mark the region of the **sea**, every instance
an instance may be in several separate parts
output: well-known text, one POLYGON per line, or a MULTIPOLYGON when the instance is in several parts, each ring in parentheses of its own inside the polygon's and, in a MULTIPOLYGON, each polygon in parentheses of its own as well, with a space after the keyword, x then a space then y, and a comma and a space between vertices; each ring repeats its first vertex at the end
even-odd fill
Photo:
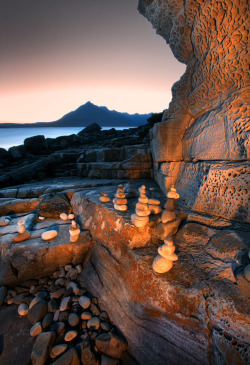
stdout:
MULTIPOLYGON (((47 138, 55 138, 60 136, 64 136, 74 134, 76 134, 81 131, 84 127, 40 127, 32 128, 26 127, 28 128, 0 128, 0 148, 3 148, 7 150, 11 147, 23 144, 24 140, 26 138, 38 135, 43 135, 47 138)), ((117 131, 118 130, 128 129, 125 127, 116 127, 117 131)), ((107 130, 113 127, 103 127, 102 130, 107 130)))

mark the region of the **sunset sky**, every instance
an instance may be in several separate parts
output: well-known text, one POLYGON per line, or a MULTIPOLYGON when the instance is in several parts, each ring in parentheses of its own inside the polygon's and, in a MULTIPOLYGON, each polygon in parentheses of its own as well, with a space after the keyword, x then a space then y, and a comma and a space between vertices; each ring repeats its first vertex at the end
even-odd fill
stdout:
POLYGON ((185 71, 185 66, 176 60, 165 41, 153 30, 152 26, 137 10, 137 0, 0 0, 0 122, 43 122, 57 120, 66 113, 89 101, 98 105, 103 105, 121 112, 137 113, 159 112, 168 107, 171 96, 171 87, 185 71))

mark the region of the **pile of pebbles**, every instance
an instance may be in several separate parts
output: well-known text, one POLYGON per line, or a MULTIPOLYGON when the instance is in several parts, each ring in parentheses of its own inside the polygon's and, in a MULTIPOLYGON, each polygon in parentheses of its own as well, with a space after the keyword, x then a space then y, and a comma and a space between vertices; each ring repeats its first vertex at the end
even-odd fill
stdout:
POLYGON ((30 330, 30 334, 35 340, 31 356, 32 364, 38 365, 49 364, 63 365, 72 364, 97 365, 95 364, 108 365, 112 365, 121 364, 121 358, 128 346, 126 340, 117 327, 111 323, 107 313, 99 308, 97 298, 92 295, 86 288, 80 286, 77 278, 83 267, 79 264, 75 266, 71 264, 67 264, 59 270, 53 273, 52 277, 44 277, 39 280, 28 280, 24 282, 19 286, 9 289, 4 286, 0 287, 0 305, 5 303, 9 305, 14 304, 18 305, 18 312, 20 316, 27 316, 32 326, 30 330))

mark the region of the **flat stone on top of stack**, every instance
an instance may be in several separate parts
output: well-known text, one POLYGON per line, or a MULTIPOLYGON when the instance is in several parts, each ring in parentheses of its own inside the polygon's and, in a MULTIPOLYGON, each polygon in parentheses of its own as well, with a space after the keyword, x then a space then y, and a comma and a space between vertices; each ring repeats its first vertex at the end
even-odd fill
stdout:
POLYGON ((113 200, 114 207, 116 210, 125 211, 127 210, 127 198, 126 200, 125 195, 123 189, 123 185, 119 184, 121 185, 118 185, 118 189, 113 200))
POLYGON ((131 216, 131 220, 134 225, 139 228, 143 227, 149 222, 149 218, 150 212, 147 202, 148 204, 148 199, 146 195, 146 189, 145 185, 143 185, 137 190, 139 190, 140 196, 138 199, 138 203, 136 205, 136 213, 132 214, 131 216))

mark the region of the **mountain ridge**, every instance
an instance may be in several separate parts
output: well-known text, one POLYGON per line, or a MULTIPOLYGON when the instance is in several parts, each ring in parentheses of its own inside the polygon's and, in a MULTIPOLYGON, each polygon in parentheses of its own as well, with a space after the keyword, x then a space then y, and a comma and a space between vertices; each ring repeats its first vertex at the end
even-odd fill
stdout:
POLYGON ((147 119, 151 116, 152 113, 144 114, 137 114, 139 113, 132 114, 119 112, 114 110, 110 110, 105 106, 97 106, 89 101, 84 104, 80 106, 75 110, 65 114, 59 119, 55 121, 49 122, 23 123, 0 123, 0 128, 42 127, 84 127, 92 123, 98 123, 102 127, 137 127, 147 123, 147 119))

